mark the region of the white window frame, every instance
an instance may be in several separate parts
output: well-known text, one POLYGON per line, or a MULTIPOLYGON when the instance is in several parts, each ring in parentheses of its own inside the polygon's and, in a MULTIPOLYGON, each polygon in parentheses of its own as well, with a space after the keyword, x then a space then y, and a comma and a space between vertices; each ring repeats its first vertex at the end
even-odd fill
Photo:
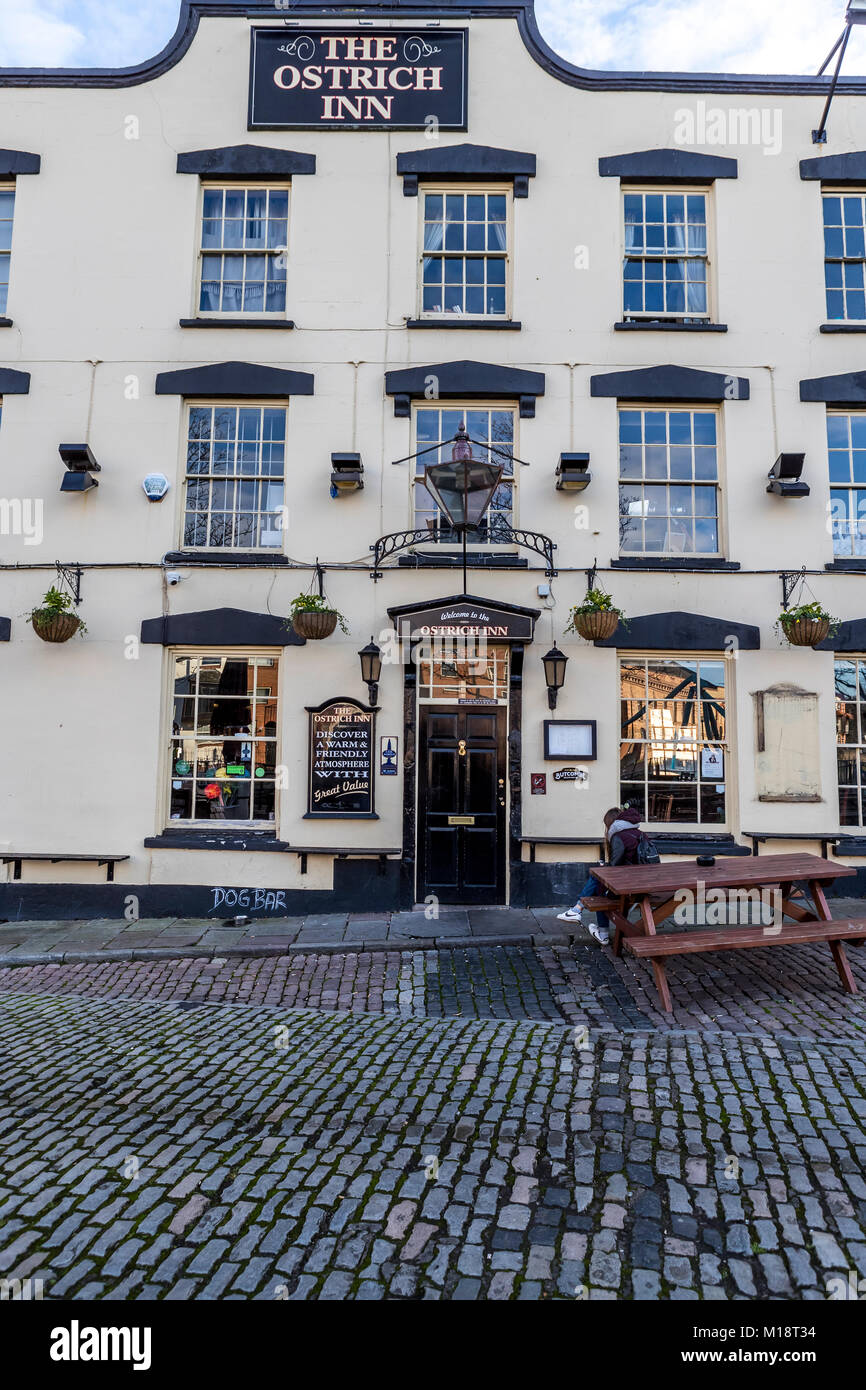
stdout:
MULTIPOLYGON (((289 415, 289 401, 270 399, 243 399, 231 400, 202 397, 185 399, 182 415, 182 431, 180 449, 180 476, 182 480, 179 525, 179 549, 195 553, 219 555, 252 554, 263 557, 283 555, 285 550, 285 510, 289 415), (188 485, 197 480, 217 481, 230 478, 237 482, 254 482, 258 484, 279 480, 262 474, 248 475, 239 473, 227 474, 193 474, 188 472, 187 452, 191 412, 194 408, 217 409, 278 409, 284 412, 286 425, 282 481, 283 493, 282 510, 275 518, 274 530, 281 531, 279 546, 247 545, 214 545, 209 542, 202 546, 185 541, 188 485)), ((204 515, 211 516, 210 506, 204 515)))
MULTIPOLYGON (((622 706, 622 665, 642 663, 646 672, 646 662, 670 661, 723 663, 725 678, 724 711, 725 729, 724 738, 718 741, 702 739, 696 724, 696 779, 694 784, 699 816, 701 781, 711 782, 715 779, 701 777, 700 748, 722 748, 724 752, 725 819, 721 821, 659 821, 645 820, 644 826, 657 833, 729 832, 735 815, 736 797, 735 775, 736 771, 736 737, 732 718, 735 706, 733 686, 734 662, 727 654, 716 652, 688 652, 646 651, 619 654, 617 664, 617 697, 620 712, 622 706)), ((618 799, 628 798, 628 782, 637 783, 638 779, 622 779, 622 744, 630 742, 674 746, 677 740, 648 739, 642 740, 625 738, 622 733, 620 713, 620 731, 617 761, 618 799)), ((649 765, 645 758, 642 783, 644 804, 638 807, 642 814, 649 806, 649 765)))
POLYGON ((193 309, 193 316, 197 318, 214 318, 274 321, 286 320, 289 316, 288 289, 288 272, 286 276, 286 304, 282 310, 213 309, 200 307, 203 275, 203 260, 208 255, 283 256, 287 273, 292 205, 291 181, 247 178, 234 180, 214 178, 201 180, 197 208, 196 239, 196 267, 193 309), (279 248, 206 248, 202 247, 205 193, 214 189, 246 193, 254 190, 286 192, 287 196, 286 245, 279 248))
MULTIPOLYGON (((161 805, 163 813, 162 824, 167 827, 194 828, 208 827, 214 829, 238 827, 266 829, 276 831, 279 815, 279 769, 281 765, 283 698, 282 649, 252 648, 212 644, 205 646, 167 648, 167 675, 165 683, 165 752, 163 767, 161 805), (200 738, 194 734, 173 735, 176 661, 186 659, 216 658, 230 660, 271 660, 278 674, 276 704, 276 732, 274 736, 255 736, 253 722, 249 741, 254 745, 258 743, 274 743, 275 759, 274 819, 259 819, 247 820, 216 817, 171 819, 171 782, 174 777, 174 747, 177 738, 193 738, 197 742, 218 742, 220 737, 200 738)), ((256 692, 262 687, 257 680, 256 692)), ((193 808, 195 804, 195 795, 193 791, 193 808)))
MULTIPOLYGON (((518 473, 522 465, 516 460, 519 453, 519 402, 481 399, 466 400, 434 400, 413 402, 412 425, 413 453, 418 451, 418 414, 425 409, 451 410, 465 415, 470 410, 511 411, 513 418, 513 433, 511 447, 514 458, 512 473, 501 481, 510 481, 512 488, 511 527, 519 527, 520 490, 518 473)), ((411 528, 418 529, 415 502, 415 485, 422 485, 425 466, 436 461, 435 451, 431 451, 413 459, 413 470, 410 476, 409 511, 411 528)), ((471 532, 467 534, 467 550, 488 553, 494 550, 505 551, 514 549, 512 541, 474 540, 471 532)), ((462 545, 462 540, 457 538, 439 542, 431 536, 432 553, 437 553, 441 548, 462 545)), ((430 447, 422 442, 420 448, 430 447)))
MULTIPOLYGON (((713 551, 701 550, 686 551, 669 548, 662 550, 625 550, 622 545, 622 536, 618 534, 618 552, 620 559, 665 559, 691 557, 699 559, 720 559, 726 554, 726 538, 724 532, 724 413, 720 405, 698 405, 686 402, 617 400, 617 489, 618 511, 622 488, 629 483, 641 488, 652 485, 711 487, 715 489, 716 507, 717 549, 713 551), (629 411, 701 414, 714 414, 716 421, 716 482, 670 478, 648 479, 645 473, 638 479, 623 479, 621 474, 620 443, 620 416, 623 411, 629 411)), ((672 533, 668 526, 668 542, 672 533)))
POLYGON ((634 183, 622 186, 620 209, 621 238, 622 244, 620 300, 623 322, 687 322, 710 324, 717 322, 717 311, 715 281, 715 225, 713 187, 706 185, 657 185, 641 183, 634 183), (706 251, 703 255, 691 256, 685 251, 647 253, 646 246, 641 252, 629 251, 626 242, 625 197, 631 194, 673 196, 701 196, 705 198, 706 221, 706 251), (628 310, 625 303, 626 293, 625 264, 627 259, 646 261, 698 260, 705 264, 707 307, 705 314, 685 309, 681 312, 665 310, 628 310))
MULTIPOLYGON (((9 278, 6 283, 7 290, 6 299, 6 304, 0 313, 0 318, 8 318, 8 296, 11 280, 12 240, 14 236, 15 207, 13 202, 13 214, 11 219, 10 248, 0 253, 8 258, 9 272, 9 278)), ((15 180, 2 180, 0 184, 0 192, 7 193, 11 192, 16 203, 17 201, 17 188, 15 180)))
MULTIPOLYGON (((830 318, 826 297, 830 291, 827 282, 827 266, 831 263, 843 264, 858 263, 862 266, 864 281, 864 293, 866 293, 866 253, 861 257, 835 256, 829 257, 826 253, 824 238, 826 226, 824 214, 824 198, 829 197, 837 197, 844 200, 845 197, 856 197, 864 201, 864 238, 866 238, 866 186, 857 188, 832 186, 821 187, 821 222, 823 253, 823 264, 825 309, 826 321, 832 324, 851 324, 866 327, 866 312, 860 317, 850 318, 847 313, 847 293, 843 290, 843 301, 846 312, 842 318, 830 318)), ((844 208, 843 210, 843 228, 844 226, 844 208)))
POLYGON ((418 316, 426 321, 455 323, 483 320, 493 323, 506 323, 512 320, 513 240, 514 236, 513 197, 513 184, 486 182, 473 183, 463 182, 419 183, 419 197, 417 297, 418 316), (487 250, 476 252, 459 251, 449 252, 443 250, 430 253, 444 258, 467 257, 474 259, 505 258, 505 313, 457 314, 424 309, 424 262, 428 255, 424 246, 426 195, 440 195, 444 198, 449 194, 498 194, 506 197, 506 245, 504 251, 487 250))

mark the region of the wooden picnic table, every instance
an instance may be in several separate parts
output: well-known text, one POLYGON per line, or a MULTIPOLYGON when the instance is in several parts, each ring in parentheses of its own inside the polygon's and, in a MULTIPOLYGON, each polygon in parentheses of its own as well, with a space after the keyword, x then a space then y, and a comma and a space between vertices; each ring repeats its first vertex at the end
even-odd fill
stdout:
POLYGON ((666 1013, 673 1010, 662 957, 669 955, 826 941, 830 946, 843 987, 853 994, 858 990, 846 955, 844 942, 861 947, 866 939, 866 919, 833 921, 822 885, 856 873, 856 869, 807 853, 733 859, 703 867, 692 861, 677 861, 654 865, 598 866, 591 872, 611 895, 610 906, 603 906, 615 925, 614 954, 621 955, 623 945, 638 958, 650 958, 661 1003, 666 1013), (706 895, 712 890, 780 890, 782 922, 767 926, 732 926, 660 933, 656 930, 684 901, 676 896, 678 890, 689 890, 698 897, 701 887, 706 895), (795 885, 804 884, 815 906, 812 912, 801 899, 792 901, 795 885), (627 920, 630 909, 640 908, 638 921, 627 920))

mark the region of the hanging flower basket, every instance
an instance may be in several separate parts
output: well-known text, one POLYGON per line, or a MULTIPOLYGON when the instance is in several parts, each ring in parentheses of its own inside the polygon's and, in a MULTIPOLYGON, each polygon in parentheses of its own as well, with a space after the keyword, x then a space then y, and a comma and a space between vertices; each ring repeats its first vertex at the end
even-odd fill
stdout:
POLYGON ((573 623, 574 631, 587 641, 604 640, 610 638, 616 630, 620 621, 619 613, 615 610, 607 611, 586 611, 581 613, 575 612, 573 623))
POLYGON ((337 612, 325 610, 321 611, 308 611, 297 611, 292 620, 292 626, 298 635, 308 640, 321 640, 331 635, 337 626, 338 616, 337 612))
POLYGON ((41 605, 30 612, 27 617, 39 639, 53 643, 62 643, 67 641, 78 632, 83 633, 87 630, 85 623, 72 611, 73 599, 71 595, 63 592, 52 585, 44 595, 41 605))
POLYGON ((290 618, 292 628, 302 638, 315 641, 325 639, 333 633, 338 624, 344 633, 348 633, 345 620, 340 612, 331 607, 322 595, 304 594, 298 596, 292 601, 290 618))
POLYGON ((786 638, 791 645, 801 647, 814 647, 826 639, 829 634, 830 626, 830 618, 808 618, 802 617, 787 625, 783 625, 786 638))
POLYGON ((82 626, 82 622, 75 614, 67 613, 59 613, 48 609, 34 610, 31 616, 31 624, 36 635, 44 641, 52 643, 61 643, 65 642, 75 635, 82 626))
POLYGON ((605 640, 612 636, 621 622, 626 623, 622 611, 614 606, 611 596, 601 589, 597 588, 588 591, 582 604, 572 607, 570 621, 564 630, 567 632, 575 632, 587 641, 605 640))
POLYGON ((791 645, 799 647, 816 647, 838 628, 839 624, 819 603, 814 602, 784 611, 780 614, 777 626, 791 645))

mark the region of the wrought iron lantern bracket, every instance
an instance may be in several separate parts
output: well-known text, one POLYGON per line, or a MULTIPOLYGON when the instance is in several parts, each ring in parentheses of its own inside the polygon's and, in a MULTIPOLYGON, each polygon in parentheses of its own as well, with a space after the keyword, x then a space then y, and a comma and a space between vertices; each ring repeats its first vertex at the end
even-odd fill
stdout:
MULTIPOLYGON (((554 552, 557 546, 546 534, 516 528, 496 522, 495 539, 497 543, 515 544, 538 554, 545 562, 545 573, 548 578, 556 577, 557 573, 554 563, 554 552)), ((430 529, 426 527, 386 534, 369 547, 373 554, 373 565, 371 577, 376 582, 383 576, 382 562, 391 556, 417 545, 431 543, 430 529)))

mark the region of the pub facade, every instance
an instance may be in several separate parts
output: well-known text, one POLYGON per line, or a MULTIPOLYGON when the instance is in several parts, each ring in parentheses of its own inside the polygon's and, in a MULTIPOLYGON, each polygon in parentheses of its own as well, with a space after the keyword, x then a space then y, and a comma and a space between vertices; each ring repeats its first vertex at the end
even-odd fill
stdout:
POLYGON ((813 849, 860 867, 866 846, 866 80, 839 82, 825 145, 811 142, 828 88, 825 79, 591 72, 564 61, 541 38, 530 3, 249 4, 184 1, 176 34, 159 56, 132 69, 0 70, 0 691, 9 771, 0 794, 0 916, 16 918, 372 912, 421 904, 545 905, 570 902, 599 853, 602 815, 610 806, 635 805, 665 858, 813 849), (798 646, 782 615, 813 601, 835 621, 798 646), (572 611, 601 590, 622 618, 588 628, 572 611))

